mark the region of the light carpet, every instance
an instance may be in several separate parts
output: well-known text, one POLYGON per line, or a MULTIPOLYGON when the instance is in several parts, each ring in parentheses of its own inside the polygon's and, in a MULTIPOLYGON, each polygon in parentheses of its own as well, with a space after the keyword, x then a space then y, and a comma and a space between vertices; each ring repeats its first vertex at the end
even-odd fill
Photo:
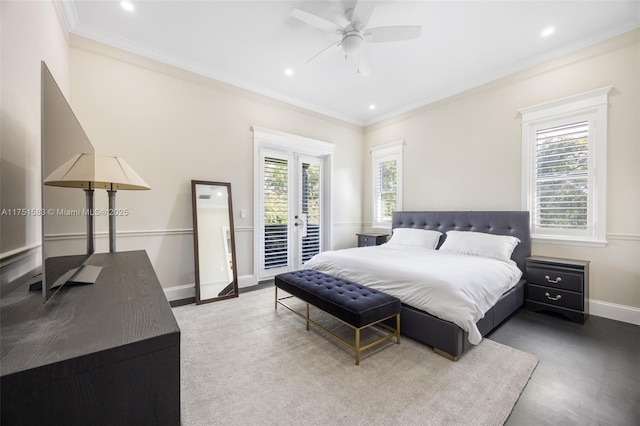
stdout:
MULTIPOLYGON (((359 366, 355 366, 353 352, 317 330, 306 331, 304 320, 283 308, 274 309, 274 288, 242 293, 238 298, 198 306, 188 305, 173 309, 181 331, 181 393, 182 425, 375 425, 503 425, 537 365, 537 359, 532 355, 486 339, 455 363, 436 354, 429 347, 404 337, 399 345, 389 343, 364 353, 359 366)), ((312 309, 312 318, 323 315, 312 309)))

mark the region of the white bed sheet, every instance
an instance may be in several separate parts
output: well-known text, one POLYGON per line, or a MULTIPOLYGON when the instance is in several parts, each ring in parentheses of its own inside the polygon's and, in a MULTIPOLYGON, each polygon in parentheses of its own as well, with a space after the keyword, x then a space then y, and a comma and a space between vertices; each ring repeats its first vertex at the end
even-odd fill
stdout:
POLYGON ((318 254, 305 263, 305 268, 316 270, 379 290, 399 298, 404 303, 442 319, 452 322, 468 332, 470 343, 477 345, 483 339, 476 324, 497 301, 501 295, 516 284, 521 277, 522 273, 514 262, 509 262, 475 256, 448 253, 415 247, 392 246, 385 244, 378 246, 355 248, 323 252, 318 254))

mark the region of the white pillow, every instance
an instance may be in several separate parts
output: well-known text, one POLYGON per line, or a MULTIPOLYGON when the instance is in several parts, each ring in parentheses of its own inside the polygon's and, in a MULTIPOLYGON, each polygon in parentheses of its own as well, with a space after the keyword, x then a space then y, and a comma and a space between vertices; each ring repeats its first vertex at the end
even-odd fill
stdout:
POLYGON ((500 260, 509 261, 516 246, 520 241, 518 238, 511 236, 490 234, 481 232, 461 231, 447 231, 446 238, 439 250, 445 252, 472 255, 497 259, 500 260))
POLYGON ((430 249, 435 249, 437 246, 442 233, 436 231, 412 228, 395 228, 391 237, 387 244, 394 246, 405 246, 420 247, 430 249))

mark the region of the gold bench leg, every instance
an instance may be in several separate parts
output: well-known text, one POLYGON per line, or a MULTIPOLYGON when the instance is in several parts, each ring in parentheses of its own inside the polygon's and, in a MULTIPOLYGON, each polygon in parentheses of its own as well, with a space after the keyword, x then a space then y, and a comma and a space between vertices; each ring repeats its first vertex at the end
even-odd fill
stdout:
POLYGON ((356 327, 355 332, 355 365, 359 365, 360 361, 360 329, 356 327))
POLYGON ((306 302, 306 313, 300 312, 283 302, 284 299, 293 298, 293 295, 278 299, 278 288, 275 286, 275 310, 279 303, 297 315, 305 320, 306 326, 306 330, 310 331, 310 323, 327 333, 341 343, 355 352, 355 364, 357 367, 360 363, 361 353, 383 342, 388 340, 392 341, 395 336, 397 344, 400 344, 400 314, 396 314, 396 329, 384 323, 384 321, 391 320, 394 315, 379 320, 358 328, 326 312, 328 315, 333 317, 344 324, 355 330, 355 346, 344 339, 310 318, 310 303, 306 302), (361 330, 373 326, 378 326, 385 329, 389 332, 378 339, 363 346, 361 343, 361 330))

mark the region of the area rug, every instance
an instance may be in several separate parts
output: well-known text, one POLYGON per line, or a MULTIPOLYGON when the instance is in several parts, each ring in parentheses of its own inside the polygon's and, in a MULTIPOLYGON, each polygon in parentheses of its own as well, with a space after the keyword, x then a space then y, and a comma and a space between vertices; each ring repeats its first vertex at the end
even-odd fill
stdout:
MULTIPOLYGON (((202 305, 188 305, 173 309, 181 331, 181 425, 390 425, 503 425, 537 365, 537 359, 532 355, 486 339, 455 363, 436 354, 429 347, 404 337, 399 345, 390 342, 363 354, 359 367, 354 364, 353 352, 317 330, 305 331, 305 321, 284 308, 274 309, 274 288, 242 293, 238 298, 202 305)), ((312 316, 329 324, 336 324, 336 320, 324 318, 320 312, 312 310, 312 316)), ((342 333, 344 327, 336 326, 336 332, 342 333)))

